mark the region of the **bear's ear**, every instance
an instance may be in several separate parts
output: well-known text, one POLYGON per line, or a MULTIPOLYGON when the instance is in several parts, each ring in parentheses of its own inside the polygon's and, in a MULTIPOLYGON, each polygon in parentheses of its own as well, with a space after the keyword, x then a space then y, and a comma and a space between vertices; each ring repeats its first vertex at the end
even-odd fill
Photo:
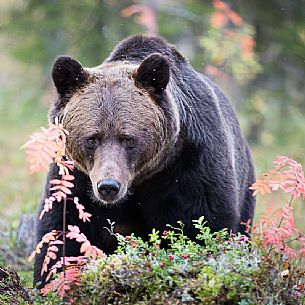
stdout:
POLYGON ((59 94, 62 95, 73 92, 73 91, 81 86, 85 81, 87 77, 87 73, 84 70, 82 66, 78 61, 71 57, 67 56, 58 56, 53 65, 52 72, 52 78, 56 88, 59 94))
POLYGON ((168 60, 163 56, 157 53, 155 53, 144 59, 137 70, 134 75, 135 83, 138 86, 148 89, 153 89, 157 93, 162 92, 166 87, 169 81, 170 73, 170 65, 168 60))

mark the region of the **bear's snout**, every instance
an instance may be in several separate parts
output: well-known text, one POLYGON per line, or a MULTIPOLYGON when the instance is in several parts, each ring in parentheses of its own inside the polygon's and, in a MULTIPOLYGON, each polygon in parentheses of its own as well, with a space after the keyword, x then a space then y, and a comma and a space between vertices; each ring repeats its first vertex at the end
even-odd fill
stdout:
POLYGON ((104 201, 111 202, 115 200, 120 190, 121 185, 117 180, 111 179, 103 179, 97 183, 97 189, 99 194, 104 201))
POLYGON ((89 174, 92 185, 94 195, 102 204, 112 204, 123 201, 127 195, 127 191, 133 180, 133 173, 128 165, 125 149, 120 144, 106 143, 96 149, 94 157, 94 163, 92 169, 89 174))

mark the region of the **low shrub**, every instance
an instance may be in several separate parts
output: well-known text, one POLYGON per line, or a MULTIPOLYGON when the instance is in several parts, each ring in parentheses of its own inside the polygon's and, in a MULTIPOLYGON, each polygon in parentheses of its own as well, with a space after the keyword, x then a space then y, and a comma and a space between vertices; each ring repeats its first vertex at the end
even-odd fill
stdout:
POLYGON ((176 228, 172 227, 161 234, 155 230, 150 234, 148 242, 133 235, 125 237, 115 233, 119 243, 118 249, 114 255, 105 255, 96 260, 92 260, 78 269, 73 282, 69 282, 70 289, 66 290, 63 298, 59 297, 56 291, 49 290, 44 297, 35 296, 32 304, 72 304, 76 305, 91 304, 135 304, 139 305, 156 304, 211 304, 224 305, 237 304, 242 305, 299 304, 305 304, 304 283, 304 265, 283 254, 279 256, 274 250, 268 253, 261 246, 257 239, 250 240, 248 236, 232 234, 226 230, 212 233, 205 225, 204 219, 200 219, 193 222, 198 231, 197 241, 191 241, 183 233, 183 224, 179 223, 176 228), (161 247, 164 241, 168 243, 166 247, 161 247))

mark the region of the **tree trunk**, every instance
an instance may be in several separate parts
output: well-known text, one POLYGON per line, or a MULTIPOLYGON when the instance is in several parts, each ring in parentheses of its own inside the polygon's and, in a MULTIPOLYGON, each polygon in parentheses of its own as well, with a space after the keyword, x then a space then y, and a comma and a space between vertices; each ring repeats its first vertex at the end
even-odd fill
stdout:
POLYGON ((29 256, 34 249, 36 245, 36 232, 37 216, 32 214, 25 214, 20 217, 20 220, 19 225, 17 230, 16 245, 17 250, 19 255, 24 257, 29 256))

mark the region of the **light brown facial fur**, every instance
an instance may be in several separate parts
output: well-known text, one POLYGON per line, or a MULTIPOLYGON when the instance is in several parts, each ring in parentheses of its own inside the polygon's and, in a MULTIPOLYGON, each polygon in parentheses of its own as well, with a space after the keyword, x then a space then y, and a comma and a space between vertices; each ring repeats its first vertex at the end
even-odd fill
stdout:
POLYGON ((144 88, 135 86, 134 76, 139 66, 122 63, 108 63, 95 68, 86 70, 89 76, 87 84, 74 93, 61 113, 61 119, 69 134, 67 142, 67 150, 70 157, 75 160, 78 166, 90 177, 95 197, 103 203, 111 203, 121 200, 127 193, 128 188, 132 185, 148 178, 156 169, 160 170, 162 166, 155 164, 164 163, 168 160, 163 157, 169 154, 163 151, 173 149, 179 130, 179 125, 175 118, 172 100, 167 96, 165 111, 144 88), (104 201, 98 190, 98 183, 105 179, 111 179, 120 183, 120 190, 112 201, 104 201))

